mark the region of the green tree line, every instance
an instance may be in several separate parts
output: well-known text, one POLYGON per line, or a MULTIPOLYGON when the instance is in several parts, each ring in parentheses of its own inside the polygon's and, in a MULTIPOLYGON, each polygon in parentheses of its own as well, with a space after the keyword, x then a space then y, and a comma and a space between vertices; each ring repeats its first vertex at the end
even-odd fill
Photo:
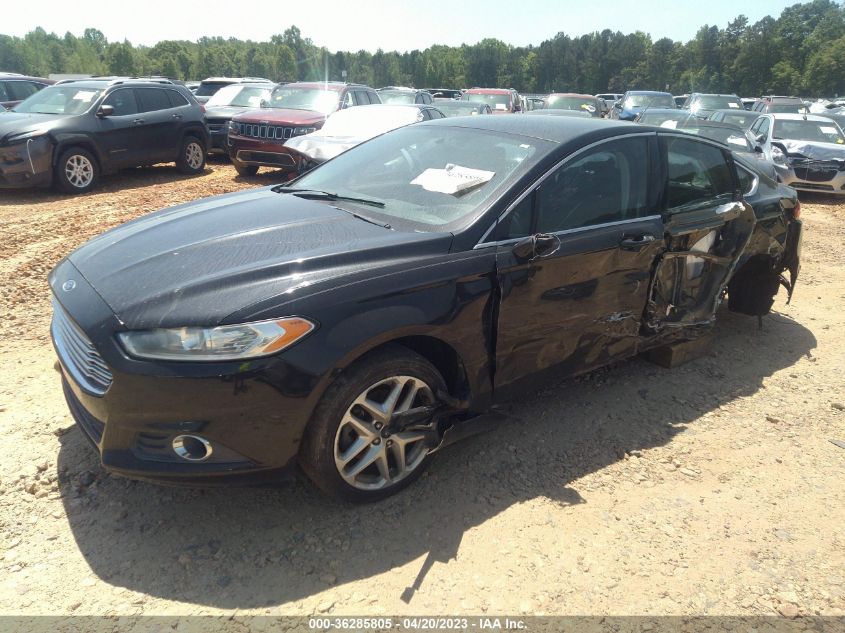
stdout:
POLYGON ((845 6, 832 0, 816 0, 787 7, 778 18, 767 16, 753 24, 742 14, 723 28, 704 24, 690 42, 678 42, 665 37, 655 41, 643 31, 627 34, 608 30, 572 37, 562 32, 536 46, 516 47, 493 38, 459 46, 434 45, 422 51, 396 52, 332 52, 319 46, 293 26, 265 42, 206 36, 194 42, 167 40, 152 46, 134 46, 129 42, 110 42, 98 29, 88 28, 80 38, 69 32, 62 36, 38 28, 19 38, 0 34, 0 70, 43 76, 53 73, 128 75, 162 75, 178 79, 200 79, 210 76, 261 76, 278 81, 343 79, 375 86, 406 85, 425 87, 509 86, 526 93, 565 91, 593 93, 631 89, 664 89, 677 94, 695 91, 732 92, 745 96, 765 94, 798 94, 826 96, 845 95, 845 6))

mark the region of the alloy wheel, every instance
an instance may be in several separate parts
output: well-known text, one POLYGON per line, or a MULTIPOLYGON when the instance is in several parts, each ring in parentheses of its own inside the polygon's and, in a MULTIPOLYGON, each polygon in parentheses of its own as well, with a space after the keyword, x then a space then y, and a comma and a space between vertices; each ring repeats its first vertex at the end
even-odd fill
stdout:
POLYGON ((94 177, 94 169, 93 165, 89 159, 82 155, 76 154, 69 157, 65 164, 65 175, 68 182, 73 186, 77 188, 82 189, 90 185, 94 177))
POLYGON ((187 164, 190 168, 195 170, 199 169, 203 161, 203 154, 202 149, 199 144, 195 142, 192 142, 187 144, 185 151, 185 159, 187 164))
POLYGON ((428 452, 425 434, 419 431, 395 431, 391 429, 391 421, 394 415, 417 407, 434 404, 434 396, 430 387, 422 380, 409 376, 395 376, 380 381, 370 386, 359 395, 345 413, 336 433, 334 450, 335 462, 338 472, 349 485, 361 490, 376 490, 394 485, 415 471, 423 462, 428 452))

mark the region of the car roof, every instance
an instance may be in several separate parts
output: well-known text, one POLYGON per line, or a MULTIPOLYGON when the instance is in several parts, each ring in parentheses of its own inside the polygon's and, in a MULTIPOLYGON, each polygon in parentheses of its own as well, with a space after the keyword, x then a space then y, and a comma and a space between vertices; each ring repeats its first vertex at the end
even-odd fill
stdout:
POLYGON ((715 113, 721 113, 740 114, 746 116, 759 116, 758 112, 743 109, 735 108, 723 108, 712 111, 715 113))
POLYGON ((284 87, 299 88, 311 88, 328 90, 333 91, 341 91, 345 88, 349 87, 362 88, 368 88, 370 87, 360 84, 349 84, 341 82, 335 82, 304 81, 300 82, 292 82, 284 85, 284 87))
POLYGON ((5 80, 30 80, 42 82, 53 83, 53 80, 48 79, 34 76, 23 75, 21 74, 9 72, 0 72, 0 79, 5 80))
POLYGON ((574 93, 570 92, 566 93, 562 92, 558 92, 556 93, 550 93, 547 97, 559 96, 580 98, 581 99, 596 99, 596 96, 583 93, 574 93))
POLYGON ((664 95, 675 98, 670 93, 666 92, 658 91, 636 90, 627 91, 625 94, 630 95, 652 95, 656 96, 660 95, 664 95))
POLYGON ((729 97, 733 97, 740 98, 734 93, 693 93, 689 96, 708 96, 729 97))
POLYGON ((829 117, 821 115, 790 113, 769 113, 767 116, 774 118, 776 120, 806 120, 816 122, 827 122, 831 120, 829 117))
POLYGON ((465 91, 465 94, 509 94, 512 92, 511 89, 503 88, 472 88, 465 91))
POLYGON ((484 116, 482 117, 469 117, 458 119, 441 119, 425 123, 420 125, 437 124, 505 133, 546 140, 561 144, 586 134, 605 131, 605 136, 641 132, 645 126, 639 126, 629 123, 591 117, 523 116, 484 116))
POLYGON ((112 77, 102 77, 100 78, 91 78, 75 80, 63 80, 55 83, 54 86, 62 86, 71 85, 75 87, 101 90, 113 86, 126 85, 148 87, 163 87, 174 88, 183 86, 166 79, 136 78, 112 77))

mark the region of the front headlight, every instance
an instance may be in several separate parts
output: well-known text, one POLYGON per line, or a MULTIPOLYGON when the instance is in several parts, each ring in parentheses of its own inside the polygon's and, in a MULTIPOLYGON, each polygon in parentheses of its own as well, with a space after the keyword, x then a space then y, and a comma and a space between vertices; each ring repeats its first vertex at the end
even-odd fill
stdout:
POLYGON ((772 158, 773 162, 779 165, 787 165, 787 156, 780 148, 776 146, 772 146, 772 158))
POLYGON ((295 136, 307 135, 316 131, 316 127, 295 127, 292 135, 295 136))
POLYGON ((124 332, 117 334, 120 342, 129 354, 138 358, 183 361, 222 361, 246 359, 267 356, 281 351, 304 337, 315 328, 315 324, 301 317, 290 317, 281 319, 208 328, 196 327, 168 328, 124 332))
POLYGON ((239 134, 239 124, 235 122, 230 120, 228 126, 228 133, 231 134, 239 134))

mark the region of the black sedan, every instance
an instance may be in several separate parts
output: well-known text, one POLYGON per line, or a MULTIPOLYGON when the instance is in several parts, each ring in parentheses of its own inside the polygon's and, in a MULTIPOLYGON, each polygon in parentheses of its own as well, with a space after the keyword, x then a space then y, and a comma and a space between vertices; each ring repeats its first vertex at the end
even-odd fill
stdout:
POLYGON ((106 469, 132 477, 207 484, 262 479, 298 463, 320 488, 343 499, 370 500, 389 495, 416 479, 440 447, 469 432, 491 406, 553 367, 562 374, 580 373, 708 330, 727 288, 732 309, 757 316, 768 312, 784 271, 797 275, 800 229, 794 192, 769 182, 765 221, 742 196, 759 194, 762 178, 751 168, 740 168, 724 145, 671 130, 582 118, 485 116, 422 122, 367 141, 288 184, 208 198, 145 216, 97 237, 62 260, 48 277, 54 298, 52 337, 60 360, 65 396, 77 423, 95 445, 106 469))

